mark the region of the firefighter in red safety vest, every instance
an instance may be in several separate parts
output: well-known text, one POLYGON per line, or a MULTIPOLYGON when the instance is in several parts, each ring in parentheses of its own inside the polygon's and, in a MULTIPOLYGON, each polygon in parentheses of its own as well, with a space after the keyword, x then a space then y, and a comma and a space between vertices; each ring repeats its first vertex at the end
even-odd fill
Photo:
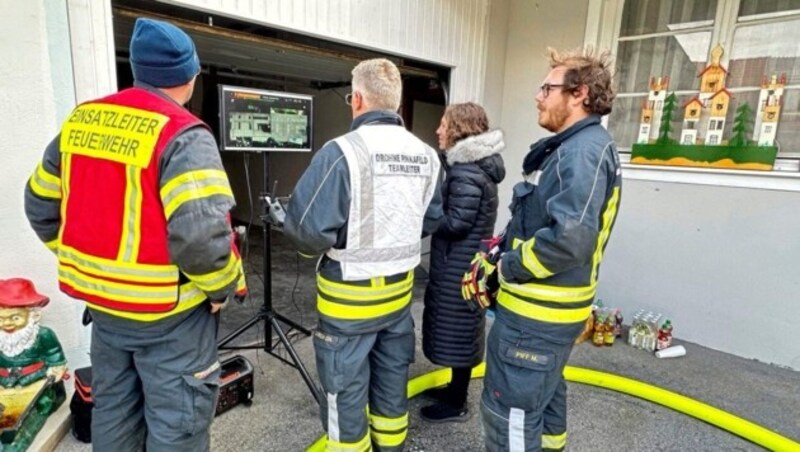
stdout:
POLYGON ((58 279, 61 291, 86 303, 94 323, 91 348, 93 398, 92 439, 94 450, 207 450, 219 375, 215 314, 231 294, 246 291, 240 258, 233 244, 229 213, 235 202, 212 134, 206 125, 182 106, 190 100, 200 66, 194 43, 188 35, 169 23, 139 18, 134 25, 129 56, 136 86, 80 105, 67 117, 58 136, 48 145, 25 190, 25 210, 33 230, 58 257, 58 279))

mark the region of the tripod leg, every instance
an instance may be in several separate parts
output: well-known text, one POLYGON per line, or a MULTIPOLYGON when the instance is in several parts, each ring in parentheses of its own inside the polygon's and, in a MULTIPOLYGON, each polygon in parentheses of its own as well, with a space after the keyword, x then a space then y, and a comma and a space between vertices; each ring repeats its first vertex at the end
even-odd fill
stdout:
POLYGON ((292 345, 283 331, 275 315, 269 318, 271 323, 280 340, 290 355, 293 361, 295 366, 299 371, 304 380, 318 404, 321 404, 321 392, 311 378, 309 374, 292 345))
POLYGON ((218 348, 224 349, 224 346, 240 335, 252 326, 256 324, 265 319, 263 312, 259 312, 258 314, 245 323, 240 326, 235 330, 227 335, 223 338, 218 341, 218 348))
POLYGON ((273 314, 275 318, 276 318, 293 329, 299 331, 307 336, 311 336, 311 331, 297 323, 278 313, 274 312, 273 314))

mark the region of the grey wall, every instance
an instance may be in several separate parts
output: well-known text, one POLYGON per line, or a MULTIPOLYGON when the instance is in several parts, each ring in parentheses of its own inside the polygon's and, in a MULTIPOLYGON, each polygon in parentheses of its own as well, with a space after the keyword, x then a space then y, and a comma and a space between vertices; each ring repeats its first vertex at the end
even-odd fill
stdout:
POLYGON ((505 1, 493 0, 491 4, 490 24, 494 27, 489 30, 489 52, 491 64, 487 64, 486 102, 493 126, 504 129, 507 147, 504 156, 508 176, 500 187, 500 209, 498 213, 497 230, 501 230, 510 218, 507 207, 510 202, 513 185, 520 180, 522 160, 532 142, 550 134, 538 126, 534 99, 537 88, 549 71, 546 48, 550 46, 561 49, 582 46, 587 12, 586 0, 566 0, 555 2, 537 2, 526 0, 515 0, 505 1), (504 63, 500 65, 499 56, 505 53, 504 63), (502 98, 498 115, 497 98, 502 98), (503 16, 508 16, 504 30, 503 16), (507 37, 504 46, 502 36, 507 37))
POLYGON ((800 341, 798 337, 798 316, 800 304, 800 276, 796 262, 800 253, 800 196, 794 192, 695 185, 625 179, 618 222, 610 240, 601 272, 599 295, 607 305, 620 306, 627 314, 641 308, 656 310, 672 320, 678 337, 731 353, 800 370, 800 341))

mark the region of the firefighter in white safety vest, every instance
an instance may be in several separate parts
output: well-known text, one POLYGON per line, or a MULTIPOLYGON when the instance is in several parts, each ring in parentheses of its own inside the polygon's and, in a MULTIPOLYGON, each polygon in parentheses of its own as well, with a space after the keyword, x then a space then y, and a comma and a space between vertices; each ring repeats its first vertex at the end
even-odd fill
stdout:
POLYGON ((443 215, 439 190, 440 163, 434 150, 406 130, 401 117, 396 114, 400 104, 402 88, 400 73, 395 65, 385 58, 362 61, 352 72, 352 93, 345 98, 351 107, 353 120, 350 132, 325 144, 316 154, 295 188, 288 207, 284 231, 304 254, 322 254, 317 273, 319 326, 313 337, 317 367, 324 393, 320 416, 327 434, 327 449, 332 451, 403 450, 408 428, 407 394, 408 368, 415 356, 414 326, 410 311, 415 268, 420 262, 421 237, 434 231, 443 215))

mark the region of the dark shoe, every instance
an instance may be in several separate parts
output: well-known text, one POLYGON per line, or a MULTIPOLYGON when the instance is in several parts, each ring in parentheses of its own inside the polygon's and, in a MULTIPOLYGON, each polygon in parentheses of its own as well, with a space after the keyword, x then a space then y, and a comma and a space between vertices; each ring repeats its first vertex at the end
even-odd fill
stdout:
POLYGON ((425 398, 434 402, 443 402, 448 400, 449 392, 449 386, 441 386, 424 391, 421 395, 425 398))
POLYGON ((428 422, 436 423, 459 422, 466 422, 469 418, 469 411, 466 406, 459 408, 443 403, 437 403, 437 404, 426 406, 421 409, 421 417, 428 422))

